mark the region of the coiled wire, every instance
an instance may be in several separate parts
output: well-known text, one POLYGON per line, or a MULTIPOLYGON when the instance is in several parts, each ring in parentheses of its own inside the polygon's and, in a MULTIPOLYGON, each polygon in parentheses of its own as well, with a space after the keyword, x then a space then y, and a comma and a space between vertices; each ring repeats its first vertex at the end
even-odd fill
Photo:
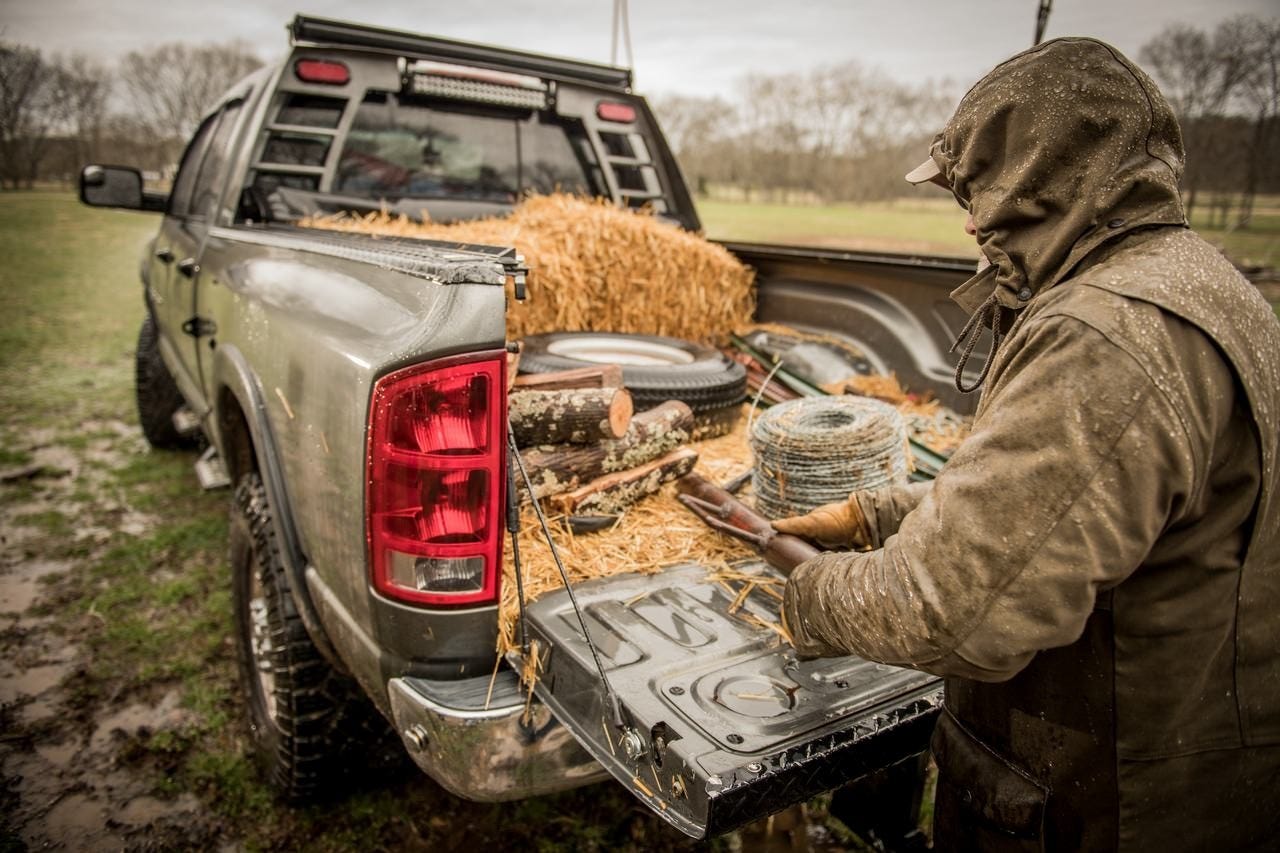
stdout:
POLYGON ((757 509, 769 519, 802 514, 824 504, 844 500, 853 491, 906 483, 908 473, 906 428, 900 413, 890 404, 864 397, 853 396, 805 397, 777 404, 759 415, 751 427, 749 440, 756 459, 752 479, 757 509))

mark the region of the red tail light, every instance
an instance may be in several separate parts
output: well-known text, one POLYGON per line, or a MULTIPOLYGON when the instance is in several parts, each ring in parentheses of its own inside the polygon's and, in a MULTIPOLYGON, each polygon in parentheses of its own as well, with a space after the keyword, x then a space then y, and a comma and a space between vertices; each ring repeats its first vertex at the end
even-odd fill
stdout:
POLYGON ((633 123, 636 118, 636 111, 634 106, 626 103, 607 101, 602 101, 597 103, 596 114, 602 120, 619 123, 633 123))
POLYGON ((366 508, 369 555, 375 589, 390 598, 425 605, 470 605, 497 602, 501 569, 505 475, 505 355, 500 352, 451 358, 412 367, 387 375, 375 383, 369 412, 366 508))
POLYGON ((311 83, 331 85, 344 85, 350 80, 350 73, 348 67, 342 62, 323 60, 302 59, 295 62, 295 74, 299 80, 311 83))

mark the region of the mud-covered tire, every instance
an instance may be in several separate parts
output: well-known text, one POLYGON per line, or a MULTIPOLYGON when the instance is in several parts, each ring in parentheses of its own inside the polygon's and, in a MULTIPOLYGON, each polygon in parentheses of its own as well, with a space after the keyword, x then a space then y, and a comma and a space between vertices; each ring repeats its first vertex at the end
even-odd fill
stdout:
POLYGON ((160 449, 175 449, 195 446, 194 438, 182 435, 173 424, 173 415, 185 404, 181 393, 163 361, 158 345, 158 333, 153 316, 148 312, 145 316, 139 331, 135 356, 135 395, 140 426, 147 441, 152 447, 160 449))
POLYGON ((746 398, 746 369, 712 347, 670 337, 592 332, 562 332, 526 336, 522 344, 519 367, 523 373, 544 373, 604 363, 619 363, 622 368, 624 385, 630 391, 637 411, 643 411, 673 399, 685 402, 694 412, 701 436, 721 433, 731 427, 739 406, 746 398), (649 364, 627 363, 631 355, 655 362, 649 364))
POLYGON ((389 727, 352 680, 334 669, 317 650, 297 612, 272 522, 272 512, 259 474, 251 473, 240 479, 233 499, 229 533, 237 657, 241 685, 247 706, 253 754, 264 776, 287 802, 298 804, 315 801, 343 786, 334 784, 351 769, 363 769, 371 752, 384 747, 390 736, 389 727))

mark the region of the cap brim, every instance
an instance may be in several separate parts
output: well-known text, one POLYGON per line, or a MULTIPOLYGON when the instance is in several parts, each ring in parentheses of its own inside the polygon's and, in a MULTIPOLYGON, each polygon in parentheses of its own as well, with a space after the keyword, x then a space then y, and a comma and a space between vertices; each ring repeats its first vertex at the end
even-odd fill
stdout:
POLYGON ((905 175, 905 181, 915 185, 930 182, 946 188, 947 184, 938 165, 933 159, 929 158, 905 175))

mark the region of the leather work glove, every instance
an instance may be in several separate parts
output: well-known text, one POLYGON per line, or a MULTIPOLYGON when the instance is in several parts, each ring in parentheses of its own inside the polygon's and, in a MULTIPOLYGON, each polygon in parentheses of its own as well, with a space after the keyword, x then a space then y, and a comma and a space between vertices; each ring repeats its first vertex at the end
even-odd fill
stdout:
POLYGON ((779 519, 772 522, 774 528, 779 532, 798 536, 816 541, 828 547, 850 547, 854 549, 868 549, 871 544, 871 531, 854 492, 844 501, 825 504, 804 515, 779 519))

